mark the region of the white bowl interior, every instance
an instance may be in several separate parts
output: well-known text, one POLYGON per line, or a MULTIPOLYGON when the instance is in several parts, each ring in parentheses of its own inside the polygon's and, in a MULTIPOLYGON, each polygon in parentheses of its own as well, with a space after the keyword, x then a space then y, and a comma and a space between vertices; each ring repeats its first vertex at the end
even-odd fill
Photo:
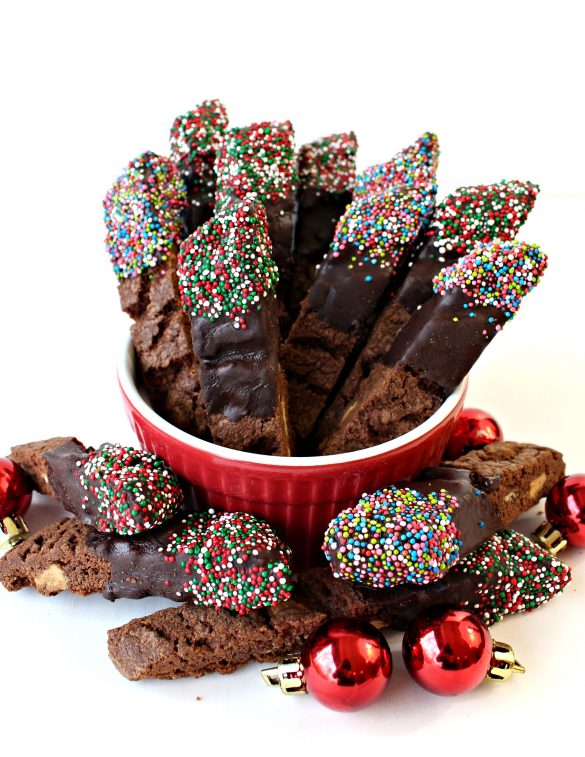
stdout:
POLYGON ((141 392, 135 382, 135 357, 131 337, 125 340, 118 366, 118 375, 121 387, 130 402, 143 417, 166 434, 193 448, 205 451, 232 461, 238 461, 258 464, 302 468, 307 468, 341 464, 373 458, 404 446, 422 437, 449 416, 460 400, 467 386, 467 376, 432 416, 416 428, 401 436, 378 445, 358 451, 321 456, 310 456, 306 457, 294 456, 287 457, 265 455, 229 449, 201 439, 179 429, 171 424, 155 412, 141 392))

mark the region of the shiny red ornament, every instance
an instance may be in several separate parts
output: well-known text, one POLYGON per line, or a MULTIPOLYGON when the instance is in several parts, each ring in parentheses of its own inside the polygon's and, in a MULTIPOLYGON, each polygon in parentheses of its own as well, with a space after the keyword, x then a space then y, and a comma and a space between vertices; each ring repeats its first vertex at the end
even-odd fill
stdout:
POLYGON ((475 408, 464 408, 456 421, 455 427, 447 446, 446 459, 454 459, 474 449, 478 449, 492 442, 502 441, 503 437, 502 429, 494 417, 482 410, 475 408))
POLYGON ((24 515, 30 504, 32 496, 32 489, 26 475, 20 466, 6 458, 0 458, 0 524, 3 519, 10 516, 19 515, 24 515))
POLYGON ((482 682, 490 668, 493 643, 487 628, 477 617, 465 610, 441 606, 437 606, 419 615, 410 625, 404 635, 402 653, 407 670, 415 681, 430 692, 442 695, 456 695, 475 688, 482 682))
POLYGON ((391 652, 383 634, 370 624, 356 620, 346 619, 335 619, 322 625, 305 644, 301 657, 308 692, 324 705, 334 710, 345 711, 357 710, 369 704, 379 697, 387 686, 392 670, 391 652))
POLYGON ((567 477, 555 485, 547 498, 545 510, 547 519, 564 537, 571 546, 585 547, 585 474, 574 474, 567 477))

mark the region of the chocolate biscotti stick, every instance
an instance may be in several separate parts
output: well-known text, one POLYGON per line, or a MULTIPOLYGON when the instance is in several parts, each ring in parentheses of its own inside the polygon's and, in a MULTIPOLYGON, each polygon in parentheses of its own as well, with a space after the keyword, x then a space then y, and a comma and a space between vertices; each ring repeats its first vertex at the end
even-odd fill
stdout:
POLYGON ((352 198, 352 189, 355 183, 356 173, 355 165, 357 148, 357 142, 354 132, 331 135, 303 145, 299 148, 298 167, 299 181, 297 217, 295 231, 293 271, 288 296, 288 310, 293 320, 298 314, 299 308, 315 277, 316 267, 326 254, 333 239, 336 225, 352 198))
POLYGON ((449 464, 423 470, 414 481, 400 482, 389 488, 363 495, 356 505, 343 511, 332 520, 326 532, 323 549, 335 577, 376 589, 384 589, 406 583, 427 584, 442 578, 460 559, 497 531, 509 526, 524 512, 537 503, 564 474, 562 455, 551 449, 500 442, 488 446, 482 456, 474 453, 449 464))
POLYGON ((437 207, 431 224, 426 232, 412 264, 401 285, 379 315, 351 371, 320 421, 316 436, 321 441, 329 436, 342 414, 353 399, 360 384, 389 351, 398 332, 411 316, 433 293, 432 279, 444 266, 453 264, 463 255, 470 253, 478 242, 513 239, 534 205, 539 187, 528 182, 505 181, 496 184, 464 187, 447 196, 437 207))
POLYGON ((428 221, 434 207, 436 156, 425 142, 425 150, 413 164, 413 174, 417 180, 394 185, 371 181, 372 194, 362 191, 353 201, 338 223, 330 252, 320 268, 285 344, 283 362, 288 377, 292 426, 302 441, 307 439, 354 350, 363 340, 380 304, 391 285, 393 276, 428 221))
POLYGON ((170 134, 170 144, 171 158, 175 162, 186 185, 189 205, 184 214, 186 232, 190 234, 212 216, 215 203, 215 192, 216 178, 214 165, 219 144, 228 125, 228 116, 224 105, 218 100, 207 100, 193 110, 177 117, 173 123, 170 134))
POLYGON ((218 443, 230 448, 266 454, 291 455, 291 444, 288 420, 286 380, 279 364, 280 339, 276 295, 278 271, 271 255, 271 246, 264 207, 253 193, 224 206, 215 215, 182 244, 178 270, 183 309, 190 315, 193 345, 200 362, 200 379, 212 437, 218 443))
POLYGON ((265 208, 272 247, 272 256, 279 269, 278 295, 284 299, 292 271, 292 253, 297 180, 293 128, 290 122, 271 122, 267 121, 227 130, 218 153, 216 164, 217 182, 216 202, 219 210, 234 200, 243 200, 249 193, 255 192, 265 208))
POLYGON ((116 276, 122 309, 134 320, 131 331, 140 374, 148 391, 153 408, 177 427, 200 436, 206 436, 205 412, 199 396, 200 390, 196 359, 191 344, 188 322, 181 310, 176 277, 176 258, 182 235, 182 214, 187 207, 185 187, 174 163, 169 159, 147 152, 134 159, 108 192, 104 201, 105 219, 107 230, 106 244, 116 276))
POLYGON ((517 311, 524 296, 535 287, 547 265, 547 259, 537 246, 521 242, 496 242, 489 244, 478 244, 473 252, 463 257, 454 265, 443 269, 433 282, 434 294, 410 319, 400 331, 384 361, 376 364, 368 377, 363 381, 335 427, 320 448, 322 453, 329 454, 365 448, 394 438, 414 428, 430 417, 467 374, 488 344, 517 311))
POLYGON ((347 582, 335 579, 327 568, 316 568, 302 573, 293 599, 286 603, 242 617, 187 605, 160 611, 146 617, 134 620, 107 633, 110 658, 120 673, 130 680, 152 678, 171 679, 189 676, 198 677, 211 672, 230 673, 248 662, 271 662, 299 652, 307 638, 328 618, 343 617, 362 619, 403 630, 414 617, 431 606, 444 603, 467 606, 489 626, 509 614, 532 610, 560 593, 570 580, 570 568, 522 535, 509 531, 503 531, 493 536, 482 546, 466 557, 441 580, 428 586, 403 586, 384 591, 364 591, 347 582))

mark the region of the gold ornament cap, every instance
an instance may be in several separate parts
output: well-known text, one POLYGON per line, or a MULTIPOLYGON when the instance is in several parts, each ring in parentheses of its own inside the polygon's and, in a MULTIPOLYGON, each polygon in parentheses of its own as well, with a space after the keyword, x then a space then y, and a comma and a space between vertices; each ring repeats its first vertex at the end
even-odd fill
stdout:
POLYGON ((524 674, 526 672, 524 667, 519 663, 511 646, 505 643, 493 640, 493 646, 490 667, 486 675, 486 678, 493 681, 505 681, 512 677, 514 673, 524 674))
POLYGON ((279 686, 282 692, 287 695, 302 694, 307 694, 306 683, 304 673, 304 668, 299 657, 292 656, 284 659, 276 666, 262 670, 261 672, 264 682, 269 686, 279 686))
POLYGON ((561 532, 556 529, 551 523, 545 521, 534 531, 533 535, 541 546, 554 556, 557 554, 567 546, 567 541, 564 537, 561 532))
POLYGON ((28 538, 30 534, 27 525, 21 516, 17 515, 2 518, 2 526, 0 533, 6 534, 7 538, 0 542, 0 556, 6 554, 19 544, 28 538))

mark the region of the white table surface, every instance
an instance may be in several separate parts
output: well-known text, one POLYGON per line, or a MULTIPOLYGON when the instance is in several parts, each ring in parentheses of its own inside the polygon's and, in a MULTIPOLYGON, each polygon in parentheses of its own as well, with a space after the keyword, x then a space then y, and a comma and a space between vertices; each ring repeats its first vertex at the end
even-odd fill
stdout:
MULTIPOLYGON (((465 184, 520 178, 538 181, 543 189, 521 238, 540 243, 551 259, 544 281, 473 369, 467 404, 489 410, 501 421, 507 438, 553 446, 563 451, 569 472, 585 471, 584 253, 583 63, 576 3, 556 2, 545 12, 535 3, 421 3, 398 10, 375 3, 295 4, 295 14, 277 4, 111 3, 33 3, 2 6, 0 56, 3 74, 3 116, 0 120, 1 339, 0 452, 6 454, 12 444, 70 433, 93 445, 106 440, 133 443, 117 389, 114 366, 129 323, 119 310, 115 281, 104 252, 101 201, 106 189, 130 158, 146 148, 166 152, 168 129, 175 115, 212 96, 224 99, 234 125, 270 118, 292 118, 300 141, 353 127, 361 143, 359 167, 388 158, 428 128, 437 131, 441 140, 440 194, 465 184)), ((227 677, 132 683, 120 677, 106 655, 106 630, 170 604, 160 599, 108 603, 99 596, 83 599, 67 594, 48 600, 28 590, 12 595, 0 588, 1 727, 3 752, 26 744, 26 754, 95 752, 160 754, 163 750, 272 753, 304 745, 343 752, 381 748, 394 755, 437 748, 488 754, 522 746, 536 753, 580 734, 585 663, 582 640, 585 617, 585 557, 573 549, 564 553, 575 574, 566 594, 531 615, 512 617, 494 628, 495 637, 512 643, 528 673, 503 686, 485 684, 473 692, 450 700, 425 693, 406 677, 400 656, 400 634, 389 635, 396 670, 386 694, 372 707, 350 716, 326 710, 311 698, 287 698, 263 685, 256 664, 227 677)), ((32 527, 54 518, 56 506, 41 498, 29 515, 32 527)), ((540 520, 534 511, 520 525, 528 533, 540 520)))

